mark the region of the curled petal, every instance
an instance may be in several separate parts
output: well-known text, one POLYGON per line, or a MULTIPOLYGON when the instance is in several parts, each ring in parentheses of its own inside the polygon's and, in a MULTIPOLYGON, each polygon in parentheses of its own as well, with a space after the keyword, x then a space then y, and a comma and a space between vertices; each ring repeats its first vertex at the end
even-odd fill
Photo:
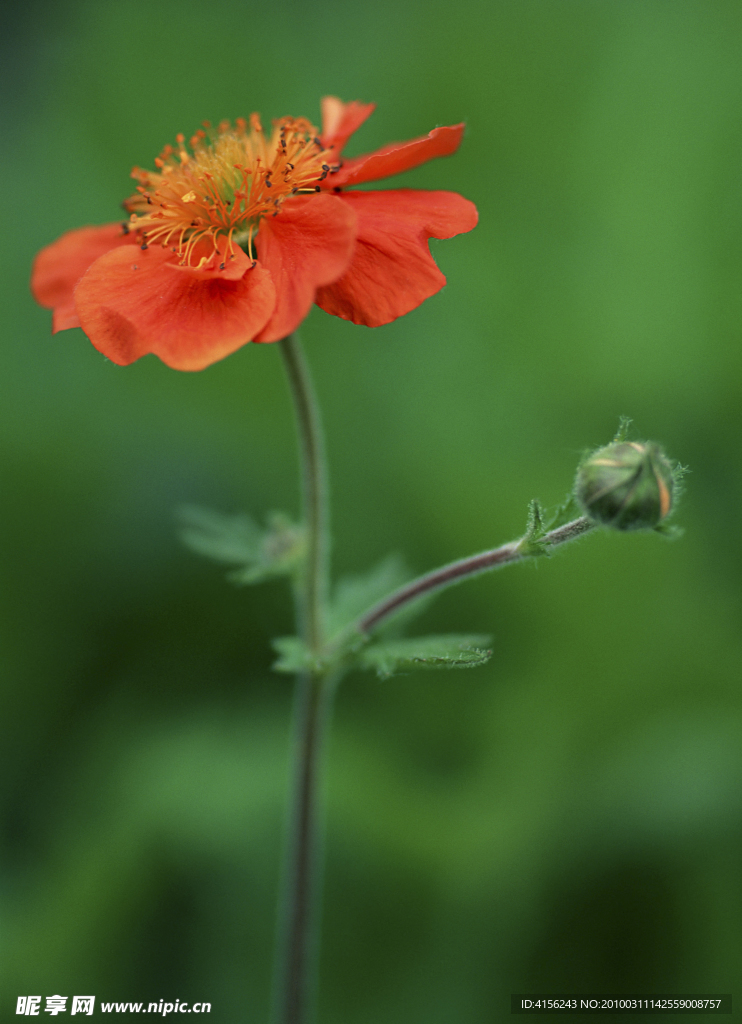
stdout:
POLYGON ((225 280, 239 280, 254 263, 240 247, 235 244, 230 252, 223 238, 219 240, 219 247, 215 249, 213 243, 204 239, 197 243, 191 251, 189 263, 181 264, 179 259, 171 263, 172 268, 202 280, 220 279, 225 280))
POLYGON ((332 96, 322 97, 321 105, 322 117, 322 131, 321 140, 323 147, 327 149, 332 148, 338 156, 349 138, 371 114, 375 108, 375 103, 365 104, 355 101, 346 104, 336 97, 332 96))
POLYGON ((260 226, 257 241, 259 263, 269 271, 276 290, 275 310, 263 329, 253 340, 259 342, 273 342, 290 334, 308 314, 314 301, 317 288, 335 281, 349 266, 354 250, 356 231, 355 211, 338 196, 316 194, 295 197, 285 202, 278 216, 264 219, 260 226))
POLYGON ((82 328, 96 348, 117 364, 126 365, 147 353, 154 353, 170 367, 182 370, 199 370, 223 358, 252 339, 267 321, 275 305, 275 291, 269 272, 258 265, 246 270, 241 278, 233 280, 191 272, 177 265, 176 258, 169 250, 154 247, 144 252, 119 248, 104 255, 89 268, 76 289, 75 302, 82 328))
POLYGON ((79 322, 74 305, 74 290, 78 282, 90 265, 102 255, 118 246, 135 244, 135 238, 129 234, 125 234, 120 223, 97 226, 89 226, 67 232, 53 243, 40 251, 34 261, 31 280, 31 290, 37 302, 44 307, 54 309, 53 332, 79 326, 79 322))
POLYGON ((457 125, 440 127, 433 130, 426 136, 402 143, 389 144, 372 153, 346 161, 339 171, 329 175, 325 182, 325 188, 343 188, 388 177, 411 169, 434 158, 449 155, 456 151, 462 139, 465 125, 462 123, 457 125))
POLYGON ((355 210, 358 221, 356 248, 349 269, 333 284, 318 290, 316 303, 329 313, 356 323, 374 327, 388 323, 412 310, 443 287, 446 280, 430 254, 427 241, 430 237, 447 238, 472 229, 477 224, 477 211, 473 204, 456 193, 437 191, 390 190, 386 191, 345 193, 337 198, 355 210))

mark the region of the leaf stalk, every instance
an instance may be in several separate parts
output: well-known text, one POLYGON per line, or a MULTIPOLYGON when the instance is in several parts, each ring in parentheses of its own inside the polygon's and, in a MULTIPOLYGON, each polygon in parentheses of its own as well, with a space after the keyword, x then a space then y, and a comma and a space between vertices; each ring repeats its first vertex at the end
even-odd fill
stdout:
POLYGON ((583 535, 595 527, 595 523, 587 517, 580 517, 544 533, 535 541, 528 535, 517 541, 510 542, 496 548, 455 561, 423 575, 399 588, 364 613, 353 626, 353 633, 368 635, 381 626, 390 618, 411 603, 487 571, 545 553, 555 547, 583 535))

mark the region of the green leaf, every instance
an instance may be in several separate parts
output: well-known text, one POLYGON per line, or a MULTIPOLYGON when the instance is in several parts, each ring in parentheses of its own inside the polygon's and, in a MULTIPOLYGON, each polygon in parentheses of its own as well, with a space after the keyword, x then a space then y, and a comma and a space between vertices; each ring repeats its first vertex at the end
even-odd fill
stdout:
POLYGON ((357 658, 358 667, 375 670, 380 677, 387 678, 396 673, 421 669, 469 668, 484 664, 491 657, 492 651, 483 646, 489 642, 490 637, 481 635, 451 634, 390 641, 374 644, 360 651, 357 658))
POLYGON ((229 574, 229 578, 236 584, 251 584, 275 577, 292 575, 296 573, 303 561, 306 551, 306 540, 304 528, 294 523, 289 517, 282 513, 275 512, 268 515, 267 528, 262 534, 257 557, 252 562, 229 574))
POLYGON ((329 636, 333 636, 351 624, 372 606, 409 580, 411 576, 400 557, 396 555, 390 555, 367 572, 363 574, 350 575, 340 579, 335 588, 330 605, 327 624, 329 636))
POLYGON ((518 547, 519 552, 526 557, 546 554, 549 546, 542 541, 546 531, 543 510, 538 500, 534 499, 529 504, 527 526, 526 532, 520 541, 518 547))
POLYGON ((185 506, 178 511, 178 518, 183 526, 179 534, 184 544, 197 553, 218 561, 229 563, 249 562, 257 556, 262 532, 252 518, 243 514, 228 516, 206 509, 194 506, 185 506))
POLYGON ((551 516, 546 516, 542 507, 537 500, 531 501, 529 505, 527 529, 525 534, 519 543, 519 552, 525 556, 549 555, 551 549, 551 545, 547 536, 549 532, 582 516, 583 512, 574 494, 570 493, 551 516))
POLYGON ((544 517, 544 513, 540 503, 537 499, 533 499, 529 504, 528 515, 527 536, 535 540, 539 539, 545 534, 544 517))
POLYGON ((307 671, 316 671, 320 668, 315 657, 301 638, 294 636, 273 638, 272 645, 279 656, 272 666, 275 671, 292 674, 307 671))
POLYGON ((619 426, 612 442, 616 443, 626 442, 631 431, 632 421, 632 417, 622 416, 619 419, 619 426))
POLYGON ((299 637, 293 636, 273 638, 272 645, 279 656, 272 666, 275 671, 293 674, 299 672, 311 669, 312 663, 311 653, 304 642, 299 637))
POLYGON ((244 514, 228 515, 193 506, 187 506, 179 511, 179 519, 183 525, 180 535, 186 546, 197 553, 221 562, 230 563, 238 567, 229 574, 229 579, 238 584, 252 584, 274 577, 293 574, 303 558, 305 550, 304 530, 282 513, 271 513, 268 518, 267 529, 260 528, 250 516, 244 514))

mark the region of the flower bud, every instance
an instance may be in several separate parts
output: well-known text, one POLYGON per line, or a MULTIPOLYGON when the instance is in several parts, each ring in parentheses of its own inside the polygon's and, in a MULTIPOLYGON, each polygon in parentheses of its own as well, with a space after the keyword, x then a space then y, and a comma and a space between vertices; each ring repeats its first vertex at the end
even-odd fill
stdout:
POLYGON ((675 482, 673 468, 659 446, 652 442, 632 442, 618 441, 599 449, 587 456, 578 470, 575 487, 576 496, 588 516, 605 525, 622 530, 636 530, 656 527, 670 513, 675 482))

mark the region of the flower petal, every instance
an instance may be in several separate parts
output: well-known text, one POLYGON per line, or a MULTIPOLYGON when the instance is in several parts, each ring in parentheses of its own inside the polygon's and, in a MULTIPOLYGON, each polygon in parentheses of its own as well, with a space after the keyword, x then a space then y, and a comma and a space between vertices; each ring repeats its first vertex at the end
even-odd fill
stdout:
POLYGON ((204 276, 179 267, 172 253, 160 246, 133 252, 120 248, 103 255, 89 269, 76 288, 75 301, 82 328, 96 348, 117 364, 127 365, 150 351, 172 368, 183 370, 199 370, 223 358, 252 339, 267 321, 275 305, 275 291, 269 272, 256 264, 237 280, 204 276))
POLYGON ((340 154, 348 139, 373 112, 376 105, 372 103, 366 104, 355 101, 345 104, 338 97, 326 96, 321 99, 322 123, 322 131, 321 140, 323 147, 327 149, 332 148, 336 155, 340 154))
MULTIPOLYGON (((234 245, 230 253, 223 238, 217 240, 217 249, 211 240, 202 239, 192 248, 188 264, 180 264, 180 257, 169 264, 173 269, 183 272, 193 277, 205 280, 219 279, 224 280, 238 280, 255 264, 238 245, 234 245)), ((171 249, 170 253, 177 253, 176 249, 171 249)))
POLYGON ((329 175, 323 186, 328 189, 342 188, 388 177, 413 168, 431 159, 452 154, 460 144, 465 127, 462 123, 457 125, 440 127, 433 130, 426 136, 403 143, 392 143, 372 153, 346 161, 338 171, 329 175))
POLYGON ((257 342, 273 342, 290 334, 308 314, 314 301, 317 288, 335 281, 349 266, 354 250, 356 231, 356 217, 353 209, 336 196, 317 194, 295 197, 285 202, 277 216, 262 219, 257 239, 258 260, 261 266, 269 270, 276 290, 276 305, 273 314, 261 332, 253 339, 257 342))
POLYGON ((389 190, 383 191, 347 193, 337 197, 353 209, 358 219, 356 248, 348 271, 334 283, 318 290, 316 302, 324 311, 359 324, 380 326, 406 314, 442 288, 446 280, 430 254, 427 241, 430 237, 447 238, 472 229, 477 223, 476 206, 458 194, 443 191, 389 190))
POLYGON ((53 332, 79 326, 79 321, 75 311, 73 294, 76 285, 90 265, 103 254, 118 246, 136 244, 134 236, 125 234, 120 223, 97 226, 90 226, 70 231, 39 252, 34 261, 31 280, 31 290, 37 302, 44 307, 54 309, 53 332))
POLYGON ((52 313, 52 335, 61 331, 81 326, 77 313, 74 302, 67 305, 57 307, 52 313))

